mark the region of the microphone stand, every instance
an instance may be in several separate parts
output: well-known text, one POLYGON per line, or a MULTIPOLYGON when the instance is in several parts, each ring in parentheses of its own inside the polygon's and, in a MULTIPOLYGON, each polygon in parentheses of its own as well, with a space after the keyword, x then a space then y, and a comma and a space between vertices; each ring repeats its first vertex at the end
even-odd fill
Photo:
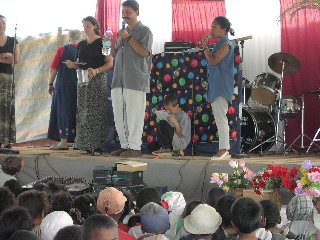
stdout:
POLYGON ((12 80, 10 92, 10 98, 9 117, 9 143, 7 147, 5 148, 0 148, 0 154, 19 154, 19 152, 20 151, 11 149, 12 135, 13 116, 14 107, 14 103, 15 85, 15 78, 14 71, 15 59, 16 41, 17 24, 16 23, 15 30, 13 48, 13 55, 12 74, 12 80))
MULTIPOLYGON (((247 105, 246 100, 246 93, 245 84, 242 80, 242 75, 241 78, 241 87, 240 92, 242 93, 243 90, 242 102, 244 103, 239 103, 239 108, 240 114, 239 112, 240 124, 240 130, 241 128, 242 110, 243 107, 244 109, 247 105)), ((242 72, 242 66, 244 59, 244 41, 248 39, 245 38, 239 38, 241 39, 236 39, 238 43, 239 42, 240 42, 241 48, 241 59, 239 64, 242 72)), ((245 158, 249 158, 249 154, 245 153, 246 152, 241 152, 241 147, 240 145, 240 152, 241 153, 234 154, 233 157, 237 159, 245 158)), ((241 140, 242 142, 242 137, 240 137, 240 142, 241 140)), ((253 38, 251 37, 252 38, 247 38, 249 39, 253 38)), ((240 144, 241 145, 241 141, 240 143, 240 144)), ((241 133, 241 130, 240 131, 241 133)))

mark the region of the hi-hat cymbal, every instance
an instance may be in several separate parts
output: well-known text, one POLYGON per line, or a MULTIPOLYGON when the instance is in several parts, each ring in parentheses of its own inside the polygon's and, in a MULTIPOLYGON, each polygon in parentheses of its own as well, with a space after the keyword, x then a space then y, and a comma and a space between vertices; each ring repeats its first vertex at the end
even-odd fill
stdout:
POLYGON ((300 62, 297 58, 292 55, 288 53, 283 52, 279 52, 279 53, 272 54, 268 59, 268 64, 271 69, 275 72, 279 74, 281 74, 282 70, 282 65, 284 61, 284 69, 283 74, 286 75, 290 75, 295 73, 299 70, 300 66, 300 62))

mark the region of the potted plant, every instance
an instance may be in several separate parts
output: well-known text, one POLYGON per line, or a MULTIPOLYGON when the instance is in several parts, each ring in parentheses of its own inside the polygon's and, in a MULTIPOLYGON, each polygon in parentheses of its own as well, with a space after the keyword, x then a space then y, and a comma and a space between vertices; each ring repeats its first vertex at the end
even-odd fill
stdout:
POLYGON ((248 187, 248 182, 249 176, 256 175, 249 168, 245 166, 245 161, 229 160, 229 164, 232 169, 233 170, 231 174, 225 173, 212 173, 211 181, 209 182, 214 183, 215 183, 220 187, 228 191, 232 189, 234 190, 236 198, 237 197, 242 197, 242 193, 244 188, 248 187))
POLYGON ((314 166, 312 162, 313 161, 308 160, 304 161, 300 169, 300 171, 302 175, 301 179, 297 181, 297 185, 294 191, 296 195, 304 194, 312 197, 316 208, 319 213, 320 211, 320 167, 314 166))

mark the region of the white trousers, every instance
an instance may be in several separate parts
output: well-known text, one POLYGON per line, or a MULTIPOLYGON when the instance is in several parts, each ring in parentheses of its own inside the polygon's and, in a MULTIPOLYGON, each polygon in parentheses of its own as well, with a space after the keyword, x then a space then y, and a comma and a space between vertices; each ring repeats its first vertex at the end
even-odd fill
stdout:
POLYGON ((229 135, 229 129, 228 120, 226 115, 228 110, 228 101, 225 97, 219 96, 215 101, 211 103, 212 109, 213 114, 215 119, 219 135, 219 149, 224 149, 229 150, 230 148, 229 135))
POLYGON ((118 134, 120 140, 121 148, 126 149, 141 150, 143 128, 144 124, 144 120, 146 104, 146 93, 141 91, 134 90, 121 88, 115 88, 111 90, 112 105, 113 107, 115 125, 117 130, 118 134))

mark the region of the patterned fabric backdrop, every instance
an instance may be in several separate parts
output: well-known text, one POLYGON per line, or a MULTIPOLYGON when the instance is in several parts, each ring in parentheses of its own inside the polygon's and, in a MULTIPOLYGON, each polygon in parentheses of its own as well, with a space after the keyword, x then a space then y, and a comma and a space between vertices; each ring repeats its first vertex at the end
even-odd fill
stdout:
MULTIPOLYGON (((206 143, 214 141, 218 141, 219 138, 216 125, 212 113, 210 104, 207 100, 207 61, 202 51, 194 52, 164 53, 154 55, 151 76, 151 84, 150 82, 151 92, 147 96, 144 131, 143 134, 143 143, 153 144, 157 139, 157 133, 156 124, 159 120, 153 112, 154 109, 164 109, 163 104, 164 97, 168 94, 173 94, 177 96, 181 107, 189 115, 192 120, 192 138, 194 143, 206 143)), ((241 101, 241 97, 238 93, 242 82, 237 80, 242 78, 239 68, 240 57, 238 45, 235 49, 234 88, 234 92, 232 104, 229 104, 228 117, 230 129, 230 139, 235 140, 239 140, 240 134, 239 107, 241 101)), ((239 152, 239 147, 237 147, 236 152, 239 152)))

